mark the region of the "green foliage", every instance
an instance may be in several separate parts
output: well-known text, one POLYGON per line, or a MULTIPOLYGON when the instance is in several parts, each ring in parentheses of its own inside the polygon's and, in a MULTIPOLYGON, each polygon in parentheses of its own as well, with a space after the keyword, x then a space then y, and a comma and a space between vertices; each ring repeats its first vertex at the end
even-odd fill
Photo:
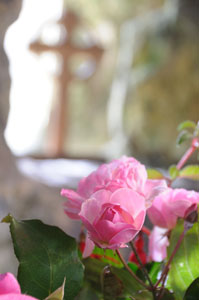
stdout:
POLYGON ((63 300, 64 298, 64 294, 65 282, 65 278, 64 281, 61 287, 60 287, 54 292, 48 296, 45 300, 63 300))
POLYGON ((161 295, 162 295, 161 298, 158 298, 160 293, 158 290, 157 295, 157 299, 160 300, 158 299, 165 300, 174 300, 176 299, 173 293, 174 292, 169 291, 168 289, 164 288, 161 295))
POLYGON ((98 300, 100 299, 98 295, 98 293, 96 293, 96 292, 88 282, 84 282, 84 283, 83 287, 78 295, 75 299, 76 300, 98 300))
POLYGON ((147 174, 149 179, 164 179, 164 177, 162 173, 155 169, 147 169, 147 174))
POLYGON ((197 125, 195 122, 188 120, 186 120, 179 124, 177 128, 180 133, 179 134, 176 141, 177 145, 179 145, 183 143, 183 142, 192 138, 195 134, 195 132, 197 125))
POLYGON ((199 298, 199 277, 195 279, 190 285, 187 290, 183 299, 184 300, 195 300, 199 298))
POLYGON ((123 268, 121 269, 110 266, 109 267, 110 274, 109 275, 110 277, 105 279, 106 288, 103 290, 104 286, 103 272, 106 264, 96 259, 88 258, 82 262, 85 264, 85 276, 86 282, 89 282, 99 295, 99 297, 102 297, 102 289, 105 297, 109 297, 110 299, 110 294, 109 285, 111 286, 117 282, 118 287, 114 291, 115 294, 111 296, 117 298, 111 298, 114 299, 120 299, 132 296, 136 299, 151 300, 151 292, 145 291, 143 287, 128 273, 126 269, 123 268), (135 298, 144 290, 144 298, 135 298), (107 282, 109 282, 108 284, 107 286, 107 282), (118 294, 116 297, 116 293, 118 294))
POLYGON ((199 180, 199 165, 191 165, 187 166, 180 171, 180 177, 183 177, 195 180, 199 180))
POLYGON ((114 274, 122 281, 123 285, 123 292, 122 292, 124 296, 130 296, 130 295, 136 299, 136 300, 139 299, 148 300, 153 299, 151 293, 143 288, 134 278, 130 276, 126 269, 121 269, 111 268, 113 273, 114 274), (144 295, 141 299, 140 297, 141 293, 144 293, 144 295))
MULTIPOLYGON (((153 300, 152 293, 147 290, 136 281, 124 268, 120 269, 112 266, 106 266, 105 263, 99 260, 91 258, 87 258, 84 262, 85 268, 85 272, 86 286, 90 285, 96 292, 99 298, 92 298, 95 299, 116 300, 127 300, 131 299, 140 300, 153 300)), ((162 267, 161 263, 152 262, 152 263, 147 264, 147 269, 149 270, 149 274, 151 278, 154 283, 156 282, 158 273, 162 267)), ((171 293, 166 289, 162 300, 170 300, 174 299, 171 293)), ((129 265, 134 272, 138 275, 138 267, 130 262, 129 265)), ((91 287, 87 288, 87 292, 93 293, 91 287)), ((82 298, 78 298, 78 300, 82 300, 82 298)), ((88 300, 93 299, 88 297, 88 300)))
POLYGON ((87 258, 83 260, 83 263, 85 267, 85 282, 89 284, 89 286, 93 286, 92 287, 95 291, 97 293, 100 295, 102 294, 101 283, 101 275, 102 271, 106 265, 105 263, 93 258, 87 258))
MULTIPOLYGON (((151 280, 153 284, 155 284, 157 280, 158 274, 160 271, 162 267, 162 263, 158 262, 150 262, 146 264, 145 265, 145 269, 146 269, 151 280)), ((133 270, 139 278, 146 282, 147 284, 148 282, 141 269, 136 265, 137 269, 133 270)))
POLYGON ((120 268, 124 267, 120 260, 116 252, 110 249, 103 249, 96 246, 95 247, 93 253, 93 254, 96 258, 101 260, 101 261, 113 266, 120 268))
POLYGON ((128 265, 133 272, 136 273, 138 270, 138 265, 136 265, 136 264, 132 262, 128 262, 128 265))
POLYGON ((177 137, 176 142, 177 145, 180 145, 184 142, 190 139, 191 137, 192 139, 192 134, 186 130, 182 130, 177 137))
POLYGON ((171 167, 170 165, 169 172, 170 176, 172 180, 176 179, 179 175, 179 171, 176 166, 177 165, 172 165, 171 167))
POLYGON ((123 284, 119 277, 115 275, 112 271, 110 266, 106 266, 103 270, 102 273, 101 280, 103 295, 104 300, 113 300, 118 298, 122 293, 123 288, 123 284))
MULTIPOLYGON (((177 252, 172 261, 168 277, 167 287, 172 289, 174 292, 177 300, 182 300, 186 290, 192 281, 198 277, 199 277, 199 223, 195 223, 191 229, 187 232, 180 247, 177 252)), ((170 243, 168 250, 168 256, 169 258, 175 246, 178 239, 184 228, 182 219, 180 220, 177 225, 173 230, 171 234, 170 243)))
POLYGON ((192 128, 190 129, 195 129, 196 125, 196 123, 192 121, 188 120, 181 122, 178 126, 177 128, 179 132, 180 131, 181 131, 185 129, 192 128))
POLYGON ((147 269, 149 273, 149 277, 150 277, 153 284, 156 283, 158 275, 162 267, 162 263, 158 262, 150 262, 152 263, 148 263, 146 266, 147 269))
POLYGON ((136 293, 135 293, 132 299, 135 300, 133 299, 138 300, 153 300, 153 298, 152 294, 145 290, 142 290, 140 291, 136 293))
POLYGON ((56 227, 47 225, 38 220, 19 221, 15 220, 12 216, 8 216, 2 221, 10 223, 10 230, 16 256, 19 261, 18 278, 21 287, 22 293, 26 293, 40 299, 44 299, 61 286, 66 277, 66 281, 64 295, 64 300, 72 300, 78 293, 82 284, 83 276, 83 266, 78 257, 76 240, 66 235, 63 231, 56 227))

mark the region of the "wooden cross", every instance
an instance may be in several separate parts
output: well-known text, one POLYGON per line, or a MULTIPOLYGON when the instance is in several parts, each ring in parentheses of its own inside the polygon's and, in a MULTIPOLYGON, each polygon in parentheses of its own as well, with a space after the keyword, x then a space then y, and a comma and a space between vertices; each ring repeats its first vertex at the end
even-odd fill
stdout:
POLYGON ((80 24, 80 20, 73 12, 67 11, 58 22, 59 26, 63 26, 67 33, 66 38, 60 43, 58 45, 50 46, 40 42, 38 39, 29 45, 31 50, 38 54, 48 51, 61 55, 62 59, 62 66, 60 74, 56 76, 58 87, 58 95, 56 100, 56 106, 51 114, 50 121, 50 135, 48 145, 48 154, 55 157, 63 156, 64 148, 64 143, 67 135, 68 129, 69 112, 68 105, 68 97, 67 93, 69 84, 73 79, 78 79, 77 75, 72 74, 68 66, 70 60, 74 55, 81 54, 92 57, 97 63, 100 59, 103 53, 103 49, 95 44, 89 47, 77 47, 72 40, 74 31, 80 24))

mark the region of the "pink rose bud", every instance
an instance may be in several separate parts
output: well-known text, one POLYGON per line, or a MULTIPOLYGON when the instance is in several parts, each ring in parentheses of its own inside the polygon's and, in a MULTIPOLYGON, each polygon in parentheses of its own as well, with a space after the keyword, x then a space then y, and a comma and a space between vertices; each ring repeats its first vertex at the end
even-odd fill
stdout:
POLYGON ((19 284, 15 278, 13 274, 9 273, 4 273, 6 274, 0 274, 0 300, 39 300, 30 296, 21 294, 21 290, 19 284))
POLYGON ((165 228, 171 229, 175 227, 178 217, 186 218, 187 212, 191 212, 197 208, 197 203, 199 203, 199 193, 194 191, 190 191, 183 189, 174 189, 168 188, 167 190, 156 197, 155 198, 151 207, 147 210, 147 214, 154 225, 165 228))
POLYGON ((144 223, 146 210, 144 197, 129 188, 122 188, 113 192, 106 190, 100 190, 95 193, 87 200, 83 203, 79 215, 88 232, 89 238, 86 242, 86 248, 84 256, 90 255, 94 246, 94 242, 99 247, 103 248, 116 249, 120 247, 126 247, 126 244, 134 238, 141 229, 144 223))
POLYGON ((164 260, 166 258, 167 254, 167 248, 169 244, 169 241, 167 235, 168 230, 164 228, 162 228, 155 226, 153 229, 149 238, 149 260, 160 262, 164 260))
POLYGON ((156 196, 161 192, 167 188, 165 180, 147 180, 147 174, 145 166, 132 157, 123 156, 121 159, 112 161, 111 163, 101 165, 97 170, 93 172, 88 176, 84 178, 80 181, 76 192, 66 189, 62 189, 61 195, 67 198, 67 200, 64 204, 64 208, 65 212, 70 218, 75 219, 80 219, 79 214, 83 202, 91 197, 91 195, 100 190, 106 189, 107 191, 114 192, 122 188, 126 188, 132 190, 140 195, 145 198, 147 206, 150 206, 153 199, 156 196))
POLYGON ((194 203, 186 210, 184 218, 186 222, 187 222, 191 224, 193 224, 197 222, 198 220, 198 214, 197 207, 197 203, 194 203))

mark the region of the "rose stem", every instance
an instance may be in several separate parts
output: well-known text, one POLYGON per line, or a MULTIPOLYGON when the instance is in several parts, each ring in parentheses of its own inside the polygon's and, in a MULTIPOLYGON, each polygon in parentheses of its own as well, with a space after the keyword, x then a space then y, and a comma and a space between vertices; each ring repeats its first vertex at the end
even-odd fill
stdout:
MULTIPOLYGON (((159 280, 156 282, 155 287, 156 289, 159 284, 164 278, 165 277, 166 277, 169 270, 170 265, 173 259, 181 244, 186 232, 187 232, 188 229, 186 227, 181 234, 173 251, 165 267, 159 280)), ((163 286, 162 287, 163 289, 163 286)))
POLYGON ((159 295, 158 300, 162 300, 161 299, 164 294, 164 291, 166 291, 162 288, 164 288, 164 286, 167 276, 167 275, 166 273, 162 282, 162 286, 161 286, 159 295))
POLYGON ((154 286, 149 276, 148 272, 142 263, 141 259, 140 258, 138 253, 137 252, 135 247, 134 246, 133 242, 131 240, 130 244, 133 251, 138 262, 143 273, 145 277, 148 281, 150 286, 151 286, 151 290, 154 291, 154 286))
POLYGON ((194 152, 195 152, 196 148, 193 144, 185 153, 180 160, 177 165, 177 169, 180 170, 186 162, 194 152))
POLYGON ((137 276, 130 268, 125 261, 122 255, 118 249, 116 249, 116 252, 120 259, 126 269, 131 275, 134 279, 135 279, 144 287, 148 290, 151 291, 151 288, 147 285, 139 278, 137 276))

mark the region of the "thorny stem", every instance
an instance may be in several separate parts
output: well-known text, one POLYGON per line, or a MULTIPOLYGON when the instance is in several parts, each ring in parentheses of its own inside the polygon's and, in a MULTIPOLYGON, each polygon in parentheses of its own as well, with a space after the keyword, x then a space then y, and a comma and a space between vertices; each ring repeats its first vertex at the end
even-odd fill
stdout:
POLYGON ((164 287, 164 283, 166 279, 170 266, 171 263, 182 242, 185 235, 188 229, 189 228, 184 228, 183 232, 181 234, 173 251, 163 271, 159 280, 156 282, 155 287, 156 289, 157 287, 162 280, 163 282, 161 289, 164 287))
POLYGON ((186 162, 194 152, 195 152, 196 148, 193 144, 185 153, 180 160, 177 165, 177 169, 180 170, 186 162))
POLYGON ((148 272, 142 263, 141 259, 140 258, 138 253, 137 252, 135 247, 134 246, 133 242, 131 240, 130 244, 133 251, 138 262, 143 273, 145 277, 148 281, 151 288, 151 290, 153 294, 154 299, 156 299, 155 296, 156 298, 155 293, 155 289, 153 284, 149 276, 148 272))
POLYGON ((135 279, 145 288, 150 291, 151 291, 151 288, 147 285, 138 277, 137 276, 130 268, 125 261, 122 255, 118 249, 116 249, 116 252, 120 259, 126 269, 131 275, 134 279, 135 279))

